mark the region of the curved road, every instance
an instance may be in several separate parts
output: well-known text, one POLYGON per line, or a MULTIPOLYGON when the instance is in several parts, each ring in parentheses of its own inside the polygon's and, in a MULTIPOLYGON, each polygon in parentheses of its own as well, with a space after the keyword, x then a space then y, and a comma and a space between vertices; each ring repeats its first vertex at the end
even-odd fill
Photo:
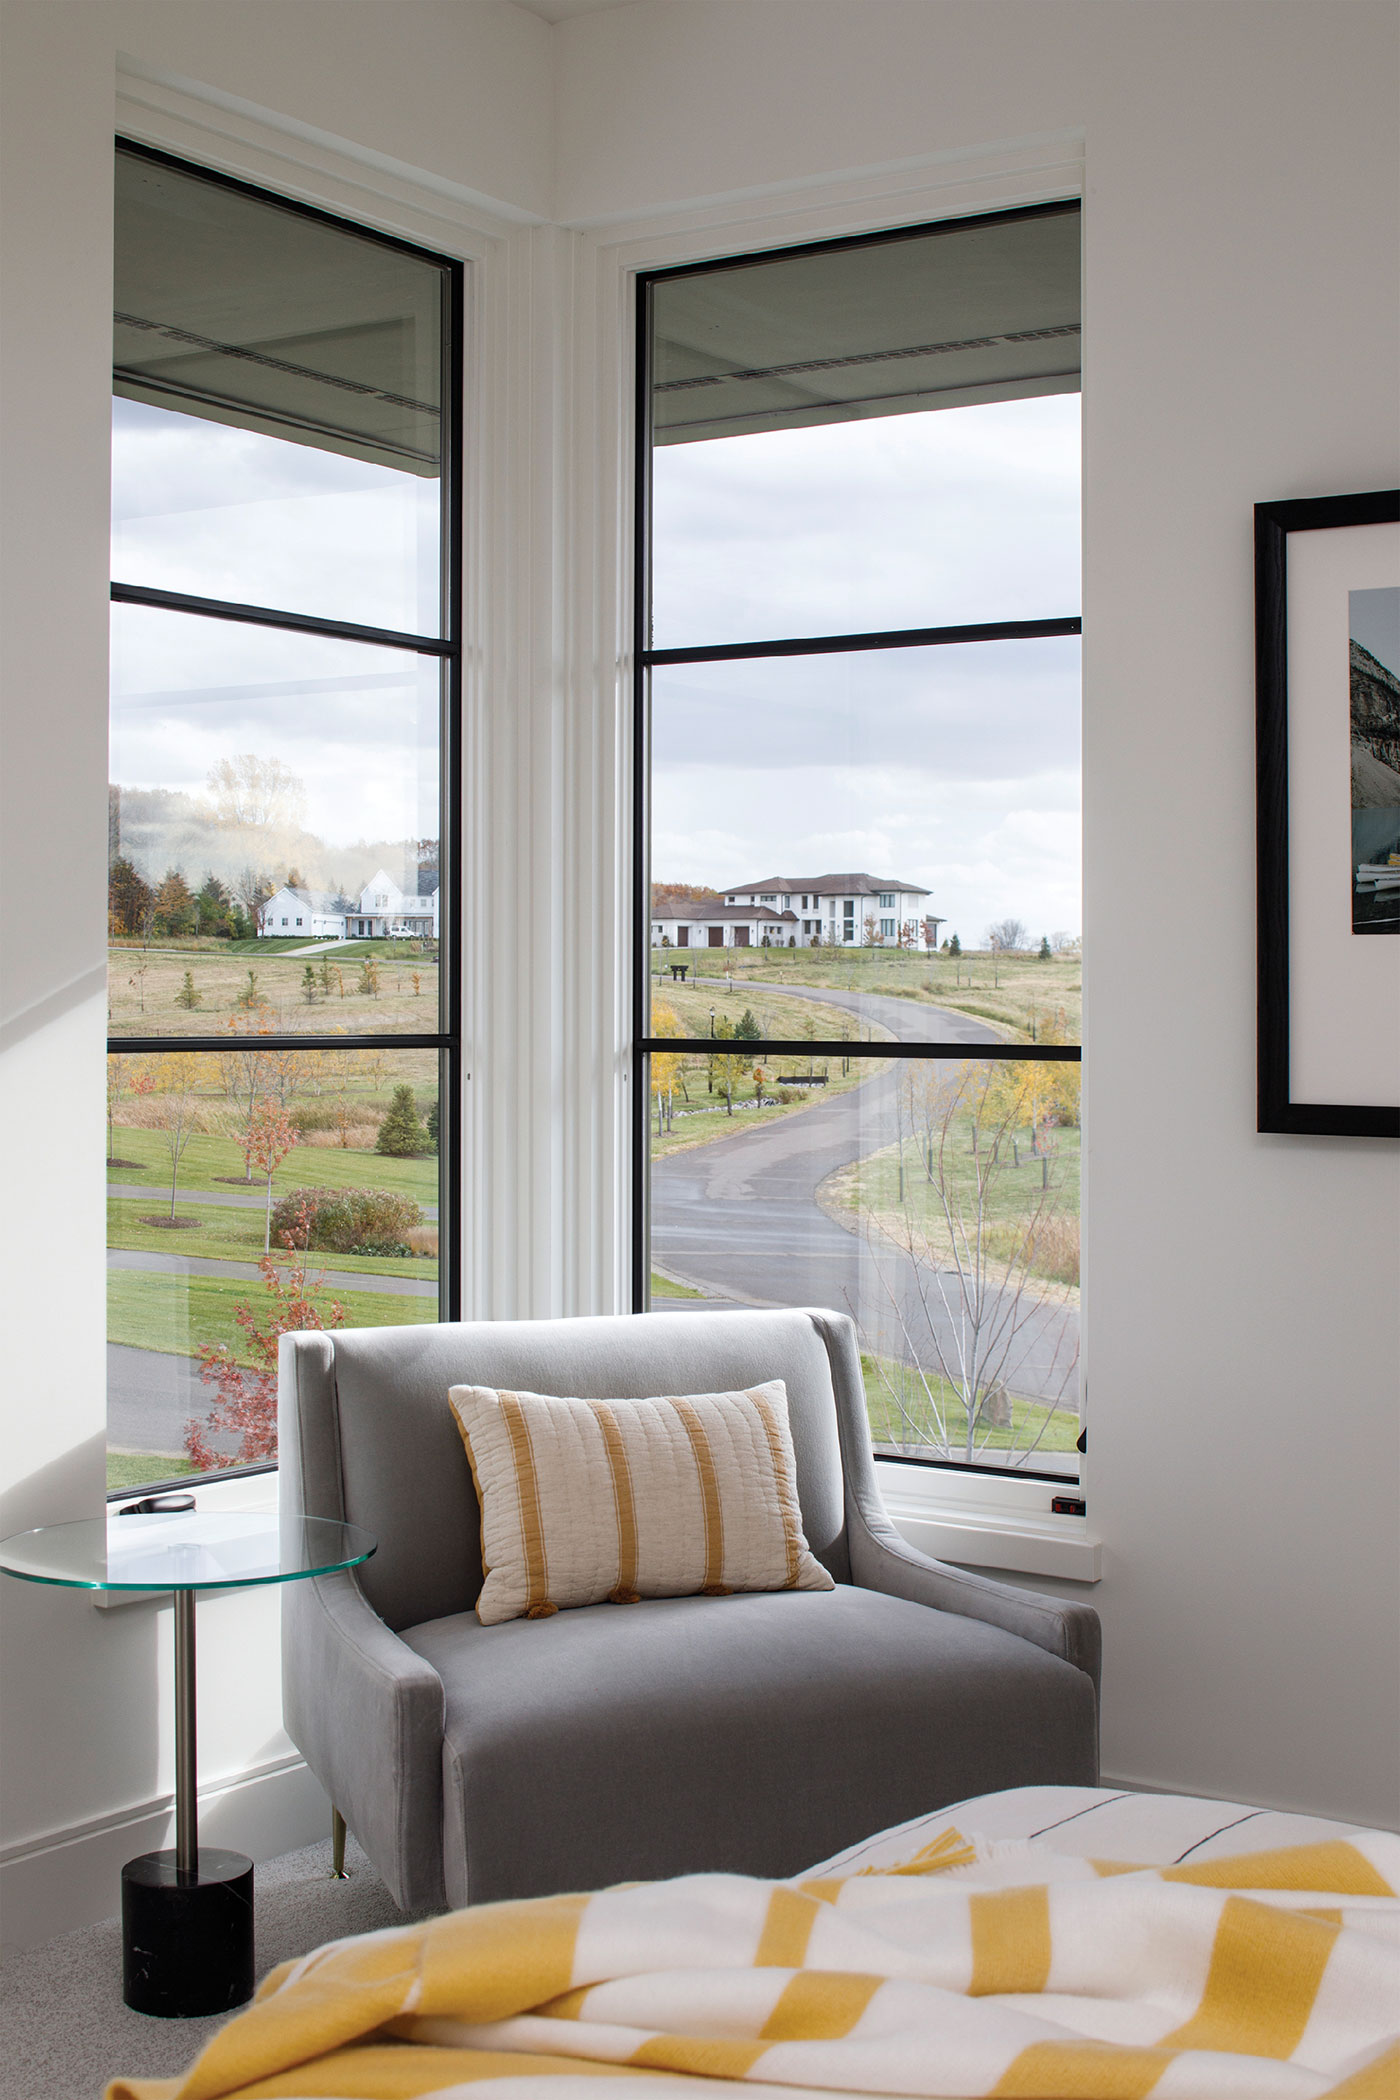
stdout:
MULTIPOLYGON (((955 1321, 941 1299, 934 1272, 889 1248, 879 1250, 826 1215, 817 1202, 817 1188, 832 1172, 895 1142, 897 1070, 888 1068, 849 1092, 821 1100, 791 1116, 656 1160, 651 1173, 652 1250, 659 1267, 703 1291, 707 1299, 742 1305, 829 1305, 853 1314, 865 1344, 878 1353, 938 1369, 930 1327, 935 1323, 947 1357, 957 1360, 955 1321)), ((1070 1308, 1027 1298, 1020 1309, 1023 1321, 998 1372, 1014 1392, 1073 1408, 1078 1400, 1077 1370, 1063 1377, 1077 1347, 1077 1315, 1070 1308)), ((987 1045, 1003 1038, 965 1015, 885 996, 765 984, 765 989, 835 1007, 888 1028, 898 1041, 925 1041, 935 1021, 942 1040, 987 1045)), ((956 1283, 949 1280, 948 1303, 957 1304, 956 1283)))

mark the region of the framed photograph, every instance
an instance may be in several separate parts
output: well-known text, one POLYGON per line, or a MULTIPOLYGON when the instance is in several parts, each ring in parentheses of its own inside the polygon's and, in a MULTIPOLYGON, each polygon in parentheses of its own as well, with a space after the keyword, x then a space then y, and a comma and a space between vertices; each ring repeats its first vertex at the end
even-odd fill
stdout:
POLYGON ((1266 1132, 1400 1138, 1400 490, 1262 504, 1255 507, 1258 877, 1258 1129, 1266 1132))

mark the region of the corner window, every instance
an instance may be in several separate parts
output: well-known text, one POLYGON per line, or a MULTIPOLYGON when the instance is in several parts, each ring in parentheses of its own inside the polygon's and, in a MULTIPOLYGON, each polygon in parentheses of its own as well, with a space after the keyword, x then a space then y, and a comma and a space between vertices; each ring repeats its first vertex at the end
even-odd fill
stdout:
POLYGON ((113 441, 111 785, 109 793, 108 1296, 108 1482, 113 1492, 276 1459, 276 1341, 289 1328, 418 1323, 456 1314, 457 917, 408 941, 365 940, 351 901, 386 875, 408 894, 455 880, 459 606, 461 265, 142 148, 123 144, 117 157, 113 441))
POLYGON ((857 1322, 874 1448, 901 1461, 1073 1479, 1079 1470, 1079 208, 1057 204, 651 274, 641 281, 643 582, 636 641, 639 837, 636 1136, 640 1217, 634 1303, 831 1305, 857 1322), (648 888, 827 902, 816 918, 767 927, 677 984, 647 947, 648 888))

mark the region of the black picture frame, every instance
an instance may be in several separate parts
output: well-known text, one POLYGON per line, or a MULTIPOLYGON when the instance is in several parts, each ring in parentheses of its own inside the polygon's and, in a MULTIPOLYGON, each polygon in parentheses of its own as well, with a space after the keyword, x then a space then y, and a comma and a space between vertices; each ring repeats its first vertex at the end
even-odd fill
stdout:
POLYGON ((1266 503, 1255 505, 1258 981, 1258 1130, 1263 1133, 1400 1138, 1400 1104, 1362 1105, 1294 1101, 1290 1073, 1290 982, 1289 959, 1291 868, 1289 830, 1287 568, 1288 536, 1299 532, 1400 522, 1400 489, 1266 503))

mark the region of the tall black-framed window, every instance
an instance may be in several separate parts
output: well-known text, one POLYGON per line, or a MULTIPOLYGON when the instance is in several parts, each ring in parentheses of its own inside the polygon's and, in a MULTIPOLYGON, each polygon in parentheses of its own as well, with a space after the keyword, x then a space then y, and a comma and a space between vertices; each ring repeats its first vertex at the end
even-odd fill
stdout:
POLYGON ((118 143, 115 234, 108 1096, 109 1493, 275 1460, 276 1340, 289 1327, 399 1324, 459 1315, 460 798, 463 269, 460 263, 139 145, 118 143))
POLYGON ((1079 1384, 1079 208, 1059 203, 644 274, 639 281, 636 696, 635 1306, 835 1305, 858 1322, 874 1447, 893 1459, 1074 1479, 1083 1432, 1079 1384))

